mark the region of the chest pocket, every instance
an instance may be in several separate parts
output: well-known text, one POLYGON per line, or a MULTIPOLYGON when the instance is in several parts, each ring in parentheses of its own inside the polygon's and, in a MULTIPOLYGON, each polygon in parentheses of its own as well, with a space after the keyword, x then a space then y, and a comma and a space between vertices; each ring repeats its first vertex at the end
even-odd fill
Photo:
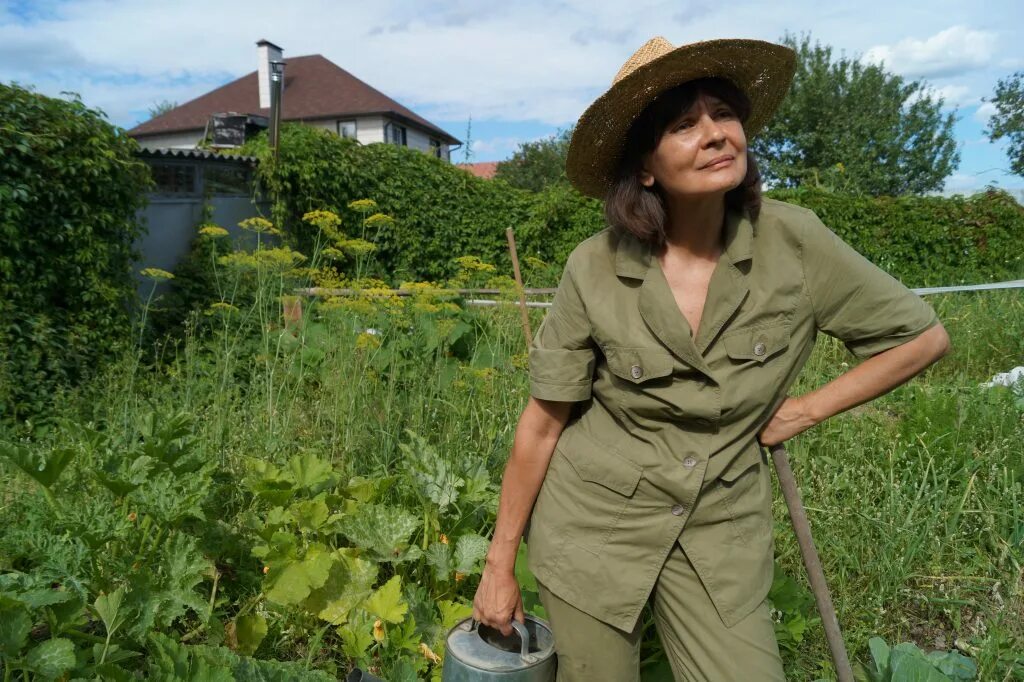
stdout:
POLYGON ((764 326, 751 329, 747 328, 729 331, 722 335, 722 342, 729 357, 744 364, 756 365, 763 364, 788 347, 790 336, 788 324, 784 322, 768 326, 764 326))
POLYGON ((673 368, 673 356, 666 350, 661 348, 625 347, 606 347, 604 349, 609 369, 614 375, 633 385, 645 384, 660 379, 665 383, 664 377, 671 375, 673 368))

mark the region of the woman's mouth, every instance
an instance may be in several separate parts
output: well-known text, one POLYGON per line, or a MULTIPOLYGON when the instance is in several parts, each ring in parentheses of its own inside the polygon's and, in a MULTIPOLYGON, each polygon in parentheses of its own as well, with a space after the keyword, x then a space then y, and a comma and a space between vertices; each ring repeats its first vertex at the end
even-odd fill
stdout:
POLYGON ((700 167, 700 169, 713 170, 724 167, 730 164, 735 158, 731 155, 723 155, 714 159, 700 167))

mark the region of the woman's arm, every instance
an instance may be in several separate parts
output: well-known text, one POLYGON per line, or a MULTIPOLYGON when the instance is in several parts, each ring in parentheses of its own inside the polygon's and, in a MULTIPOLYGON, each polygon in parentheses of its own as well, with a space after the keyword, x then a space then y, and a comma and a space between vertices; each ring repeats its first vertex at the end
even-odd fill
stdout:
POLYGON ((923 332, 912 340, 875 355, 828 383, 799 397, 790 397, 785 400, 759 435, 761 445, 768 446, 783 442, 830 417, 884 394, 915 376, 949 352, 951 343, 944 327, 939 323, 923 332))
POLYGON ((473 617, 487 625, 498 628, 506 635, 511 633, 510 621, 513 617, 522 622, 524 618, 519 587, 514 574, 515 561, 523 531, 546 473, 549 461, 569 416, 573 403, 568 402, 540 400, 531 396, 517 424, 511 454, 504 470, 494 535, 488 552, 482 577, 474 599, 473 617))

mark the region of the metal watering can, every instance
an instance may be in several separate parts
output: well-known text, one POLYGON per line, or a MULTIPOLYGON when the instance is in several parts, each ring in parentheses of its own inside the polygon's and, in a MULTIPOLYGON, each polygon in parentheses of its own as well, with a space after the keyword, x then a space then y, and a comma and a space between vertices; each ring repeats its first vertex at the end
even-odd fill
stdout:
POLYGON ((481 624, 473 618, 464 619, 450 630, 446 639, 446 653, 442 671, 442 682, 554 682, 557 663, 552 632, 546 622, 531 615, 525 615, 525 625, 514 619, 510 622, 515 632, 507 636, 501 634, 500 630, 481 624))

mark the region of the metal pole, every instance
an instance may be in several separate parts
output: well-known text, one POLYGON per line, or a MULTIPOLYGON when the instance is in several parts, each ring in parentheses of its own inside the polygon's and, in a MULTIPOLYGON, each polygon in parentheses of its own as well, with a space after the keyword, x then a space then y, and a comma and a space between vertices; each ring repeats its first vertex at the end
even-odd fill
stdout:
POLYGON ((842 636, 831 597, 812 537, 809 524, 789 461, 787 452, 781 443, 769 447, 798 542, 809 581, 823 625, 839 682, 854 682, 854 677, 842 636))
POLYGON ((285 61, 270 61, 270 73, 271 85, 270 89, 271 101, 269 140, 276 162, 278 155, 283 81, 283 76, 285 61))

